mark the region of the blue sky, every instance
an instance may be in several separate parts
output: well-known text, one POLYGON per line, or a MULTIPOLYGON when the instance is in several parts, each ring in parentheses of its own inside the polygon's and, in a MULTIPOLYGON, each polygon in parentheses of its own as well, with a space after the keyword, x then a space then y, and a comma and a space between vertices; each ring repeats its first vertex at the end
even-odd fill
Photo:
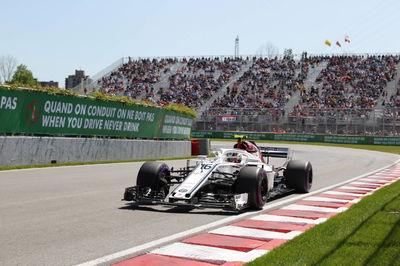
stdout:
POLYGON ((394 0, 379 1, 367 0, 303 1, 285 0, 204 0, 200 1, 188 0, 148 0, 144 1, 126 0, 57 0, 1 0, 0 32, 0 55, 12 55, 21 63, 26 64, 38 80, 56 80, 63 88, 65 77, 74 73, 74 69, 84 69, 89 76, 97 73, 121 57, 225 55, 232 55, 234 51, 234 39, 238 35, 240 39, 240 55, 254 55, 269 42, 283 52, 285 48, 291 48, 295 54, 305 51, 312 54, 351 52, 356 53, 400 53, 400 1, 394 0), (351 44, 343 44, 344 35, 350 36, 351 44), (331 48, 323 44, 326 38, 332 42, 331 48), (339 40, 343 45, 342 49, 333 44, 339 40))

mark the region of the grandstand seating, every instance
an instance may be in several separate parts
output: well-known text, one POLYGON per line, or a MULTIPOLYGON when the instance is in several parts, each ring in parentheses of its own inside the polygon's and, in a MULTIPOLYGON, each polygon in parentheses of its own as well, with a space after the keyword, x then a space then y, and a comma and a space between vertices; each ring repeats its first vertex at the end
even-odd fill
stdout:
POLYGON ((141 59, 129 61, 97 81, 97 90, 107 94, 124 95, 132 98, 152 101, 160 106, 171 103, 181 103, 199 111, 199 117, 211 122, 210 117, 225 116, 247 116, 245 120, 285 122, 318 123, 322 121, 365 121, 378 118, 392 118, 398 116, 398 109, 388 109, 400 107, 400 87, 398 71, 400 56, 396 55, 374 56, 339 56, 325 57, 317 56, 295 61, 291 58, 263 58, 259 57, 233 58, 226 57, 204 58, 187 58, 141 59))
POLYGON ((135 60, 128 59, 130 60, 108 75, 98 80, 99 90, 101 92, 111 94, 122 94, 136 99, 140 97, 145 90, 148 95, 153 89, 154 91, 153 85, 160 81, 161 73, 165 73, 169 71, 169 67, 176 62, 172 59, 152 60, 147 59, 135 60))
POLYGON ((302 95, 302 105, 307 107, 328 108, 374 108, 377 104, 378 99, 382 94, 388 82, 394 79, 396 71, 396 66, 399 62, 399 57, 387 56, 372 56, 368 57, 352 56, 333 56, 330 60, 326 69, 324 69, 316 80, 317 83, 322 83, 320 90, 314 88, 302 95))

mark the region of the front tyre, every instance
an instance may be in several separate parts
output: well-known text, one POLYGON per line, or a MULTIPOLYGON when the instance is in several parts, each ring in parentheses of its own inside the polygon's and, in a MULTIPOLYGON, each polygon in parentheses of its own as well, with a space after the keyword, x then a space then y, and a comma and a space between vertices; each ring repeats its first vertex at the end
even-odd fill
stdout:
POLYGON ((268 188, 268 180, 266 172, 264 169, 252 166, 246 166, 240 170, 235 183, 235 193, 238 194, 244 193, 248 193, 248 204, 250 208, 257 209, 261 209, 265 204, 267 200, 269 195, 268 188))
POLYGON ((168 195, 169 191, 168 181, 170 173, 169 168, 165 163, 160 162, 148 161, 143 164, 140 169, 137 178, 137 186, 145 188, 150 188, 152 191, 163 192, 165 196, 168 195))
POLYGON ((313 177, 313 172, 311 163, 308 161, 290 160, 287 165, 284 175, 286 179, 286 187, 294 189, 298 192, 303 193, 308 193, 312 187, 313 177))

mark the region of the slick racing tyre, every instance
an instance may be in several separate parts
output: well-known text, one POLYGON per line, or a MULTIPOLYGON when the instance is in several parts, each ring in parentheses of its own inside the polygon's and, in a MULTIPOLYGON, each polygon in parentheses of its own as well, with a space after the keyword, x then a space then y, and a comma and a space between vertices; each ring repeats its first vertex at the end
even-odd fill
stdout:
POLYGON ((235 183, 235 193, 238 194, 244 193, 248 193, 248 204, 250 208, 257 209, 261 209, 265 204, 267 200, 269 195, 268 188, 268 180, 266 172, 264 169, 253 166, 247 166, 242 168, 239 173, 237 179, 235 183))
POLYGON ((312 187, 313 177, 313 172, 311 163, 308 161, 290 160, 287 165, 284 175, 286 179, 286 186, 295 190, 301 193, 308 193, 312 187))
POLYGON ((169 167, 164 163, 160 162, 148 161, 143 164, 139 171, 137 178, 137 186, 145 188, 146 187, 151 189, 153 191, 164 192, 165 197, 169 192, 168 180, 169 178, 169 167))

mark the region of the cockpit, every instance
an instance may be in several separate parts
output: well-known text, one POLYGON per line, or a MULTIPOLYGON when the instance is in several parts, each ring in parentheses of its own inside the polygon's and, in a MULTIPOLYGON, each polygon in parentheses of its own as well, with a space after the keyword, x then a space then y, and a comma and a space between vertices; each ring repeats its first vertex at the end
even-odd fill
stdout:
POLYGON ((229 152, 224 155, 224 161, 228 162, 237 163, 241 163, 241 162, 243 158, 243 156, 239 153, 233 152, 229 152))

